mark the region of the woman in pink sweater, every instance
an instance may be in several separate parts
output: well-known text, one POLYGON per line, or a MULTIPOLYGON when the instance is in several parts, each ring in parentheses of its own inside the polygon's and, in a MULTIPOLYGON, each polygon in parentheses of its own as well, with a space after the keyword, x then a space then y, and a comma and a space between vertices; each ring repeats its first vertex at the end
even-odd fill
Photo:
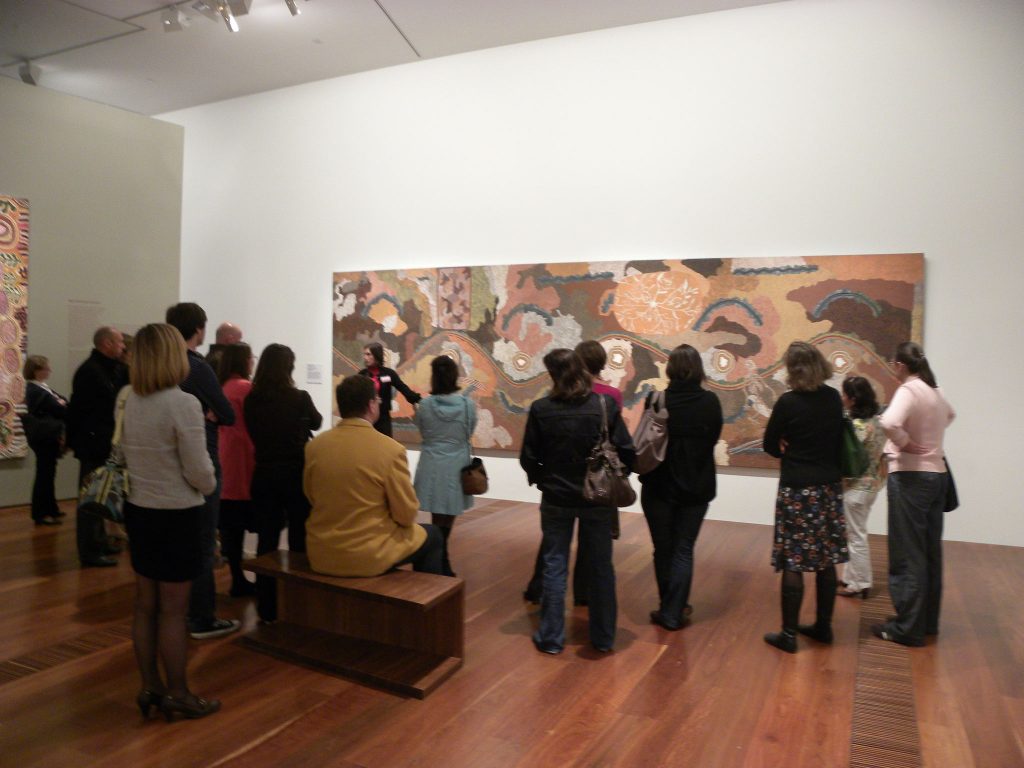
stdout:
POLYGON ((889 514, 889 594, 898 613, 883 624, 873 625, 872 630, 877 637, 909 646, 924 646, 926 635, 937 635, 942 586, 942 550, 943 509, 947 486, 947 468, 944 460, 943 435, 956 414, 938 387, 922 348, 914 342, 903 342, 897 349, 892 365, 901 385, 879 421, 888 439, 884 449, 889 471, 887 486, 889 514))

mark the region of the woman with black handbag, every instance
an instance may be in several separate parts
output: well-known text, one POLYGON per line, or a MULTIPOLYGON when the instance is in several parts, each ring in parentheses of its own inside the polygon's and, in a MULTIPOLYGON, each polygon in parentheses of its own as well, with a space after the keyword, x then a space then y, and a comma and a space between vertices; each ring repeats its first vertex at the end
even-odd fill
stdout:
POLYGON ((48 359, 40 354, 27 357, 23 370, 26 386, 25 398, 26 414, 23 421, 29 446, 36 455, 36 469, 32 493, 31 516, 36 526, 50 526, 60 524, 64 513, 59 510, 55 495, 55 479, 57 463, 64 449, 64 421, 67 410, 67 400, 50 388, 46 381, 49 377, 51 370, 48 359))
POLYGON ((938 634, 942 587, 942 534, 949 479, 943 444, 945 430, 955 417, 955 412, 940 390, 923 348, 910 341, 899 344, 892 363, 893 371, 901 383, 888 407, 879 419, 888 440, 884 448, 889 470, 887 489, 889 516, 889 592, 897 613, 884 623, 872 626, 872 632, 878 637, 908 646, 924 646, 925 636, 938 634))
POLYGON ((520 459, 531 485, 535 485, 542 491, 541 518, 544 570, 540 625, 532 638, 539 651, 551 654, 561 653, 565 643, 564 614, 569 551, 576 519, 585 535, 579 539, 590 551, 589 627, 590 643, 598 651, 609 652, 614 644, 616 619, 615 577, 612 562, 612 524, 616 508, 607 503, 589 501, 584 494, 584 482, 592 450, 602 438, 605 427, 619 460, 628 468, 632 467, 634 456, 633 444, 617 406, 611 396, 594 394, 591 389, 591 379, 578 355, 570 349, 556 349, 544 356, 544 364, 553 382, 551 394, 534 402, 529 412, 520 459))
POLYGON ((659 607, 650 613, 651 622, 669 630, 679 630, 685 626, 692 611, 689 600, 693 574, 694 546, 710 502, 716 496, 716 478, 714 453, 723 425, 722 409, 717 396, 701 386, 706 377, 700 355, 694 347, 684 343, 671 351, 667 364, 668 386, 665 392, 665 405, 668 411, 666 455, 664 461, 655 469, 639 477, 642 484, 641 502, 654 546, 653 560, 659 595, 659 607))

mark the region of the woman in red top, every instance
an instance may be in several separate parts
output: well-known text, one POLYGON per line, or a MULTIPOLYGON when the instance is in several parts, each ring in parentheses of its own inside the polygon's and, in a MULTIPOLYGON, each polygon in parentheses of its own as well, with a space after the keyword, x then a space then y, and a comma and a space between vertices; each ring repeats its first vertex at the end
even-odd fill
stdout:
POLYGON ((237 343, 226 346, 221 354, 218 377, 224 392, 235 413, 234 425, 219 427, 219 457, 222 470, 222 485, 219 520, 222 553, 228 561, 232 575, 231 596, 237 597, 255 594, 255 586, 245 578, 241 565, 243 543, 246 530, 254 528, 251 512, 250 489, 255 461, 254 448, 243 418, 243 404, 252 387, 250 379, 253 366, 253 357, 249 344, 237 343))

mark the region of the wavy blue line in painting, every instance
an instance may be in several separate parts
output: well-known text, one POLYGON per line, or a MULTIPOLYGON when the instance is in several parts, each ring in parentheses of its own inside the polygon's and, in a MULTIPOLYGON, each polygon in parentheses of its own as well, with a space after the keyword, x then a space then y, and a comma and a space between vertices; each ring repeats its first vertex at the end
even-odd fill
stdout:
POLYGON ((610 291, 605 299, 602 303, 600 309, 603 315, 609 312, 615 301, 615 291, 610 291))
POLYGON ((502 330, 507 330, 511 320, 516 314, 524 314, 528 312, 534 312, 544 318, 546 325, 550 326, 553 325, 554 316, 545 310, 533 304, 520 304, 508 313, 503 320, 502 325, 502 330))
POLYGON ((882 308, 877 302, 860 292, 847 289, 841 289, 831 293, 820 301, 813 311, 812 316, 815 319, 819 319, 824 310, 833 302, 840 299, 850 299, 867 305, 872 311, 875 317, 879 317, 882 313, 882 308))
POLYGON ((713 313, 724 306, 733 305, 737 306, 744 310, 753 320, 756 326, 763 326, 763 318, 749 303, 744 300, 736 298, 729 298, 719 300, 711 304, 702 314, 694 326, 694 330, 700 330, 702 326, 710 317, 713 313))
POLYGON ((542 276, 535 278, 535 283, 542 285, 561 285, 578 282, 600 280, 609 280, 615 277, 614 273, 610 272, 602 272, 600 273, 590 273, 582 275, 552 275, 542 276))
POLYGON ((740 267, 732 269, 732 273, 736 275, 774 275, 778 276, 796 274, 816 272, 819 268, 815 265, 791 265, 787 266, 759 267, 740 267))
POLYGON ((523 407, 511 402, 503 390, 497 390, 496 394, 500 399, 505 408, 512 413, 522 415, 527 414, 529 410, 529 407, 523 407))

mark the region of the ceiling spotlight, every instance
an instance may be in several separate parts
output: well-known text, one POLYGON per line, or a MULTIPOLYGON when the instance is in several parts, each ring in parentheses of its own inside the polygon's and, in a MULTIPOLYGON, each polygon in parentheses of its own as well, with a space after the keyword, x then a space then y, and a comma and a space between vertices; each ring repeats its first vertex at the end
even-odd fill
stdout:
POLYGON ((239 27, 230 7, 226 2, 221 2, 218 7, 220 14, 228 28, 232 32, 239 32, 239 27))
POLYGON ((29 85, 37 86, 40 75, 40 68, 32 63, 28 60, 24 60, 20 65, 18 71, 22 82, 29 85))
POLYGON ((287 6, 292 16, 300 15, 301 11, 297 6, 295 0, 285 0, 287 6))
POLYGON ((180 31, 189 25, 189 20, 176 6, 169 6, 161 13, 161 24, 164 32, 180 31))

